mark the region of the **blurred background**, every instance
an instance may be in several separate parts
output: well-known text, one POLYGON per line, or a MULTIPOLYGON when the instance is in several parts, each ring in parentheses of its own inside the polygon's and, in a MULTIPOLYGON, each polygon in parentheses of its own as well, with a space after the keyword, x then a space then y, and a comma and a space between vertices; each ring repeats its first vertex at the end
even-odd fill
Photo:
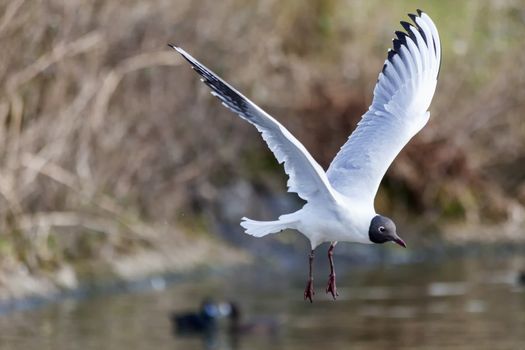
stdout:
POLYGON ((525 0, 414 1, 300 0, 247 2, 239 0, 105 0, 0 0, 0 313, 0 348, 122 348, 126 347, 247 349, 335 347, 406 349, 470 349, 512 349, 525 348, 525 294, 519 282, 524 269, 525 177, 525 0), (286 177, 254 128, 221 106, 184 61, 165 44, 174 43, 184 48, 283 123, 325 169, 371 102, 373 88, 400 20, 421 7, 436 22, 442 42, 443 60, 429 123, 399 155, 387 173, 376 199, 376 210, 394 218, 410 249, 339 244, 335 250, 341 299, 334 303, 323 293, 328 271, 324 245, 318 249, 316 276, 317 299, 312 306, 302 302, 308 245, 304 238, 293 231, 259 240, 244 235, 238 223, 242 216, 266 220, 301 207, 302 201, 286 192, 286 177), (168 313, 182 309, 198 309, 203 298, 238 301, 247 315, 266 314, 280 329, 271 336, 247 337, 230 331, 189 337, 171 334, 168 313))

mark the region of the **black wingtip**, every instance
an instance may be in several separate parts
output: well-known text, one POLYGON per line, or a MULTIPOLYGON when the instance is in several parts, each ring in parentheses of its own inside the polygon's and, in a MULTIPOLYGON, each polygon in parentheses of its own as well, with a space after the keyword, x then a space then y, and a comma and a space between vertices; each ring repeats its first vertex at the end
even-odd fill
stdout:
POLYGON ((406 44, 406 38, 408 35, 407 33, 399 31, 395 31, 395 34, 397 38, 401 43, 406 44))
POLYGON ((392 60, 390 59, 398 53, 395 50, 391 49, 389 49, 387 53, 387 59, 390 60, 392 60))
POLYGON ((170 46, 168 47, 175 49, 176 51, 178 47, 174 44, 168 43, 167 46, 170 46))
POLYGON ((421 15, 425 12, 420 9, 417 9, 416 11, 418 14, 420 18, 421 16, 421 15))
POLYGON ((400 50, 401 46, 401 42, 397 39, 395 39, 397 38, 393 39, 393 48, 396 52, 400 50))
MULTIPOLYGON (((412 14, 408 14, 408 15, 415 25, 419 32, 426 44, 428 44, 428 42, 425 33, 421 28, 416 19, 421 17, 412 14)), ((418 13, 420 12, 418 9, 418 13)), ((409 34, 413 34, 411 33, 409 32, 409 34)), ((416 40, 415 42, 417 42, 416 40)), ((408 30, 407 31, 408 33, 408 30)))
POLYGON ((407 35, 408 34, 400 31, 396 31, 395 34, 397 38, 393 40, 393 47, 395 51, 399 52, 400 48, 402 45, 406 46, 407 44, 406 39, 407 35))
POLYGON ((400 21, 400 23, 407 33, 410 34, 410 28, 414 26, 413 25, 405 21, 400 21))

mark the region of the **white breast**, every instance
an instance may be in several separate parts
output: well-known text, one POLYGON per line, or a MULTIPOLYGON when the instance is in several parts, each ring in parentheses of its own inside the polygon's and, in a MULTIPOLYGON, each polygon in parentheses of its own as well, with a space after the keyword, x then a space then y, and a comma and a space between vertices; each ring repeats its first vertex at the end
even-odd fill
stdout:
POLYGON ((347 200, 339 202, 336 206, 324 206, 314 202, 306 204, 297 214, 300 214, 300 219, 297 225, 297 229, 307 237, 311 242, 313 248, 322 243, 336 241, 353 242, 369 244, 373 242, 369 241, 368 232, 371 220, 376 215, 374 210, 368 206, 358 205, 347 200))

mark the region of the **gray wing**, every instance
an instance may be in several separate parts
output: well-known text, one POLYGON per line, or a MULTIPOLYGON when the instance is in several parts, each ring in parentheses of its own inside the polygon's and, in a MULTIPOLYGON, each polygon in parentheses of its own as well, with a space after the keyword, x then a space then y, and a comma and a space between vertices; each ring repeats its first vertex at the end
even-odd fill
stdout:
POLYGON ((211 93, 222 101, 222 104, 256 127, 280 164, 284 163, 285 172, 289 175, 288 188, 290 192, 296 192, 301 198, 308 200, 315 196, 321 195, 328 199, 335 200, 334 193, 322 168, 313 158, 301 143, 281 124, 241 94, 181 48, 169 45, 181 54, 191 65, 194 70, 202 76, 202 81, 212 89, 211 93))
POLYGON ((346 196, 372 205, 381 180, 393 160, 410 139, 425 126, 429 118, 428 109, 436 87, 441 58, 441 48, 437 29, 428 15, 418 10, 418 15, 409 15, 415 25, 405 22, 401 22, 406 32, 397 31, 393 43, 393 48, 389 52, 375 88, 373 102, 346 143, 342 147, 327 170, 327 176, 334 189, 346 196))

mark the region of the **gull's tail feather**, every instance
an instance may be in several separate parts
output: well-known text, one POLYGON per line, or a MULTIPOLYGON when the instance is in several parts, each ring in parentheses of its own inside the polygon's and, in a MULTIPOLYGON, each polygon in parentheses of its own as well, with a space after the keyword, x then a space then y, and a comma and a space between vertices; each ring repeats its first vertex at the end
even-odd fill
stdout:
POLYGON ((277 233, 289 228, 294 228, 295 221, 290 216, 292 215, 281 215, 278 220, 274 221, 259 221, 253 220, 243 217, 240 225, 245 229, 245 233, 251 235, 255 237, 262 237, 269 234, 277 233))

